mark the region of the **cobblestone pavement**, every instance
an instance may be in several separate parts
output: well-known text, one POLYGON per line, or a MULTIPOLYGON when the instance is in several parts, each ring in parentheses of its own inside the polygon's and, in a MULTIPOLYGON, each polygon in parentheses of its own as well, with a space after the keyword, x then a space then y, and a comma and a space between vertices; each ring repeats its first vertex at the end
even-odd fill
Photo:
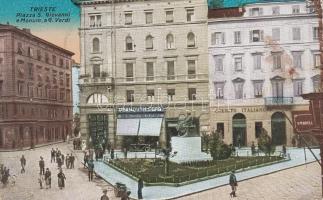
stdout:
MULTIPOLYGON (((237 197, 232 199, 241 200, 321 200, 320 167, 317 162, 298 167, 259 177, 244 181, 238 183, 237 197)), ((223 200, 230 199, 229 193, 231 192, 231 188, 228 186, 224 186, 180 198, 176 200, 223 200)))
POLYGON ((103 188, 108 189, 108 195, 110 199, 117 199, 114 195, 112 188, 110 185, 101 179, 94 178, 92 183, 88 181, 87 170, 83 168, 80 162, 83 158, 81 153, 77 153, 78 156, 75 162, 75 169, 66 169, 66 165, 63 165, 63 171, 66 177, 66 184, 64 189, 60 190, 58 187, 57 175, 58 171, 56 163, 50 163, 50 151, 52 147, 57 148, 66 156, 67 153, 71 153, 72 145, 60 144, 37 148, 35 150, 31 150, 12 152, 0 152, 0 163, 2 163, 10 168, 10 174, 13 174, 17 176, 15 185, 3 187, 0 182, 0 200, 16 200, 20 199, 29 200, 96 200, 101 197, 103 188), (52 173, 52 189, 40 189, 40 186, 38 182, 39 172, 39 168, 38 163, 40 156, 44 157, 45 163, 45 168, 49 168, 52 173), (25 174, 20 174, 20 158, 23 153, 27 161, 25 174))

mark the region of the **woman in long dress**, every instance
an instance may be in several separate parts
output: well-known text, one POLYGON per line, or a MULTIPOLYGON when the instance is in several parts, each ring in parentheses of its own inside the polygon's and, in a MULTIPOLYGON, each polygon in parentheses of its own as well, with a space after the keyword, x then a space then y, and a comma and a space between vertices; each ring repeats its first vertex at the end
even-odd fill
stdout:
POLYGON ((61 168, 60 171, 57 176, 58 176, 58 187, 61 189, 65 187, 65 180, 66 178, 61 168))

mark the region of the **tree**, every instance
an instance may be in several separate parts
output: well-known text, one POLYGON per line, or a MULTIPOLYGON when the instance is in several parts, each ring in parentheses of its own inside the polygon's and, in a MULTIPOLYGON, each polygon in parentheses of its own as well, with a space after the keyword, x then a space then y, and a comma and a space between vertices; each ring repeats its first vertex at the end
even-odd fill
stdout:
POLYGON ((258 146, 259 150, 263 152, 264 153, 266 154, 264 155, 269 155, 269 156, 273 153, 275 152, 275 146, 272 142, 272 138, 264 131, 263 130, 258 139, 258 146))
POLYGON ((209 145, 211 137, 210 135, 205 132, 203 132, 201 137, 202 141, 202 149, 204 149, 207 153, 209 150, 209 145))
POLYGON ((213 131, 211 136, 210 145, 210 152, 213 159, 214 160, 221 160, 229 158, 232 152, 232 150, 228 145, 224 143, 220 133, 217 131, 213 131))

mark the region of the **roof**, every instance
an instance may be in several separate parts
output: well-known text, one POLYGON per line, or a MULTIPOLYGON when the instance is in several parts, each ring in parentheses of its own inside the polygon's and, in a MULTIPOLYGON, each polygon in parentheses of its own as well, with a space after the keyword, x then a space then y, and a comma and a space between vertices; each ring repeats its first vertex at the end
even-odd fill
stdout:
POLYGON ((70 51, 56 45, 45 40, 30 33, 29 29, 20 29, 12 25, 10 25, 0 24, 0 32, 3 31, 9 31, 16 32, 16 33, 24 35, 28 37, 39 41, 47 45, 52 47, 53 48, 63 52, 69 55, 69 56, 73 56, 74 54, 74 53, 70 51))
POLYGON ((209 8, 224 8, 237 7, 241 7, 247 4, 262 3, 268 3, 283 2, 281 3, 290 2, 305 2, 305 0, 208 0, 208 4, 209 8))

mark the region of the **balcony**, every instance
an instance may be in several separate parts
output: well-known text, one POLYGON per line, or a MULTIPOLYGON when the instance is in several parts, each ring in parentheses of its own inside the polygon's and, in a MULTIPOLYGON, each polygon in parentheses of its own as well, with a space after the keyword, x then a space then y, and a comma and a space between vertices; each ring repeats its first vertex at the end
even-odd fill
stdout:
POLYGON ((291 106, 293 103, 293 97, 266 97, 265 100, 265 105, 268 106, 291 106))
POLYGON ((89 76, 80 76, 79 79, 79 84, 82 85, 86 85, 84 84, 91 85, 99 85, 112 84, 112 77, 98 77, 94 78, 89 76))

